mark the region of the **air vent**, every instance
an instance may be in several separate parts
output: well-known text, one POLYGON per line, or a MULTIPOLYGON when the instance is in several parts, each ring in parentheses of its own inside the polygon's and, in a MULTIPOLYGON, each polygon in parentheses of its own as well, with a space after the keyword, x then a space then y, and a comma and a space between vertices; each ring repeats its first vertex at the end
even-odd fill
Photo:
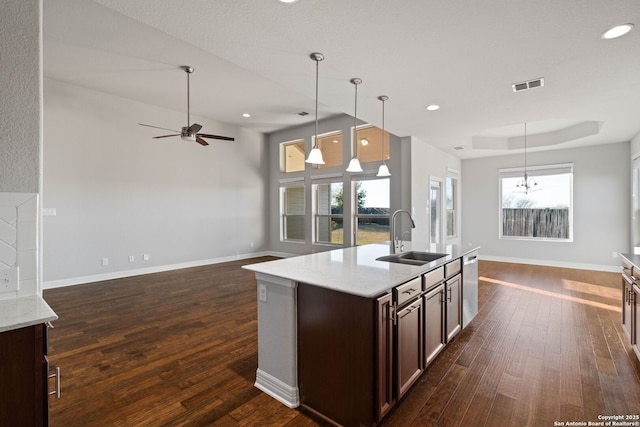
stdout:
POLYGON ((532 80, 513 84, 512 85, 513 92, 518 92, 526 90, 544 86, 544 78, 540 78, 532 80))
POLYGON ((454 150, 463 150, 466 148, 463 146, 458 146, 454 147, 454 150))
POLYGON ((298 113, 296 113, 300 116, 305 116, 309 114, 308 112, 303 111, 298 113))

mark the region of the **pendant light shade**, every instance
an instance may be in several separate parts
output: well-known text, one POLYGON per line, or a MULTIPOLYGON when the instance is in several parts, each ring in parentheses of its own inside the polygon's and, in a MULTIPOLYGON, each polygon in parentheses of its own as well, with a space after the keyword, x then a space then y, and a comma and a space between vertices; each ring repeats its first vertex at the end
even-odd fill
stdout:
POLYGON ((317 52, 313 52, 315 53, 310 54, 310 58, 316 62, 316 75, 315 98, 315 135, 313 143, 313 147, 308 157, 305 161, 306 163, 323 165, 325 163, 323 159, 321 150, 317 147, 318 125, 318 82, 319 80, 318 76, 319 62, 324 59, 324 54, 317 52))
POLYGON ((363 170, 357 157, 357 93, 358 85, 362 83, 362 80, 359 78, 353 78, 349 81, 355 86, 355 96, 354 119, 354 123, 352 139, 352 146, 354 153, 352 158, 346 171, 349 172, 362 172, 363 170))
POLYGON ((381 145, 382 149, 382 163, 379 168, 377 175, 379 177, 386 177, 391 176, 390 172, 386 164, 384 155, 385 141, 385 103, 388 99, 388 96, 378 96, 378 100, 382 101, 382 141, 381 145))

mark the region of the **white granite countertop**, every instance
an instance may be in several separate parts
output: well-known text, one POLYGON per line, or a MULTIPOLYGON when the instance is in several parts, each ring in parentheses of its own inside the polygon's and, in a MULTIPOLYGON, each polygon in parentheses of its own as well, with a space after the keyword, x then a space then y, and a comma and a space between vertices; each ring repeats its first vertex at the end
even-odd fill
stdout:
POLYGON ((389 242, 334 250, 244 266, 245 269, 264 274, 283 278, 369 298, 380 295, 396 286, 478 249, 477 247, 462 248, 456 245, 443 245, 430 248, 411 248, 411 242, 406 242, 404 252, 412 250, 430 252, 447 253, 448 255, 435 261, 419 266, 380 261, 375 258, 389 254, 389 242))
POLYGON ((4 332, 12 330, 56 320, 58 317, 55 313, 44 300, 43 298, 37 295, 28 296, 4 300, 0 300, 0 332, 4 332))

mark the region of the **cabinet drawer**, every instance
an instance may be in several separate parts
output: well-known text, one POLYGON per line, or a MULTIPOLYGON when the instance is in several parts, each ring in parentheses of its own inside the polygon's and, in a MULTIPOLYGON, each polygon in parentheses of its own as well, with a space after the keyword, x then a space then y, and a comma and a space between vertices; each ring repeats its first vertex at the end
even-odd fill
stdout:
POLYGON ((422 282, 420 277, 419 277, 395 288, 396 300, 398 306, 401 306, 408 301, 413 299, 421 293, 422 289, 422 282))
POLYGON ((449 278, 450 277, 460 272, 461 270, 461 259, 458 259, 445 265, 445 277, 449 278))
POLYGON ((429 272, 424 275, 425 290, 427 290, 433 286, 444 280, 445 276, 445 272, 444 267, 438 267, 438 268, 429 272))

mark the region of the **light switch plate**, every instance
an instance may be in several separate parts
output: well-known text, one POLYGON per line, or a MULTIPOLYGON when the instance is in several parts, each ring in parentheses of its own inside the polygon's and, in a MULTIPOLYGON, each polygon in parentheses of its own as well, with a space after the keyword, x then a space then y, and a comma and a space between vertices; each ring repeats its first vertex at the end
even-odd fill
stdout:
POLYGON ((13 292, 19 290, 19 271, 18 266, 14 268, 10 268, 0 269, 0 293, 5 292, 13 292))

